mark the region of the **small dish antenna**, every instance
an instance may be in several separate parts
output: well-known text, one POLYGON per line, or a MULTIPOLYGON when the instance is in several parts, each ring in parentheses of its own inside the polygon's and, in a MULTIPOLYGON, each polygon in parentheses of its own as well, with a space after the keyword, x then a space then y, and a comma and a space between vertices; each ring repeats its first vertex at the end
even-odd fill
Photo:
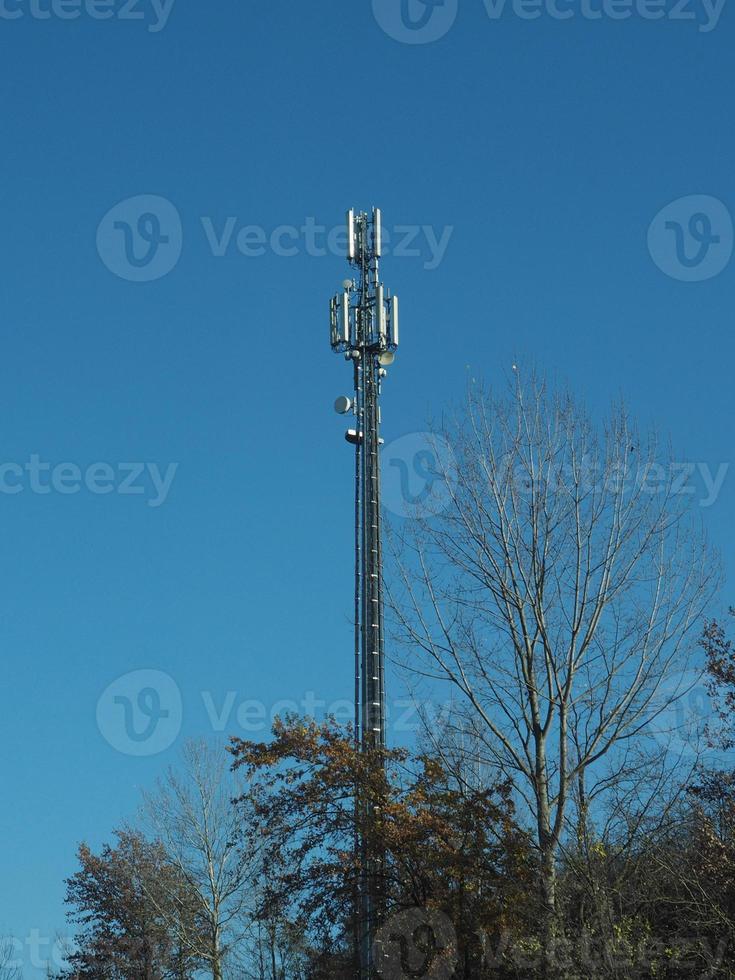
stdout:
POLYGON ((335 412, 342 415, 349 413, 353 406, 352 400, 346 396, 339 396, 334 403, 335 412))
POLYGON ((395 360, 395 353, 392 351, 385 351, 380 354, 378 359, 381 366, 385 367, 389 366, 393 364, 395 360))

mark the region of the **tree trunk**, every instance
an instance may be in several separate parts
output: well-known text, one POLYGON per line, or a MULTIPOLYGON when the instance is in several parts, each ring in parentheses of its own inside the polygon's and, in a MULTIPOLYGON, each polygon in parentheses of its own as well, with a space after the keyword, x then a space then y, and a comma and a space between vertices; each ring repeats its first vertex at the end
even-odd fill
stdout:
POLYGON ((556 876, 555 847, 549 835, 545 834, 541 842, 541 883, 543 959, 545 976, 558 978, 557 950, 559 934, 556 898, 556 876))
POLYGON ((219 927, 215 925, 212 941, 211 966, 212 972, 212 980, 222 980, 221 950, 220 945, 220 938, 219 927))
POLYGON ((272 972, 273 980, 278 980, 278 975, 276 957, 275 940, 271 940, 271 958, 272 972))
POLYGON ((541 936, 544 976, 558 978, 556 958, 559 929, 558 924, 556 896, 556 850, 557 842, 552 831, 546 756, 545 738, 537 726, 536 739, 536 757, 535 761, 538 808, 537 821, 540 856, 540 889, 542 924, 541 936))

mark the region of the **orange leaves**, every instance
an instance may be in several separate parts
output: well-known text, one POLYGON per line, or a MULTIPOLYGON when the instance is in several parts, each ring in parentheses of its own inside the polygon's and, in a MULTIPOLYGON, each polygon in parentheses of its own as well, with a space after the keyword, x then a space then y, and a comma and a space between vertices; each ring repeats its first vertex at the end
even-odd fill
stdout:
POLYGON ((269 899, 306 920, 322 944, 348 936, 360 861, 354 843, 361 838, 372 853, 380 855, 381 886, 387 912, 420 904, 467 916, 485 924, 498 920, 505 893, 517 895, 517 881, 524 877, 521 867, 529 861, 524 837, 515 829, 507 785, 502 784, 471 794, 456 785, 439 760, 425 754, 413 756, 404 749, 359 750, 352 731, 331 721, 321 724, 292 717, 276 721, 270 743, 232 741, 233 765, 244 768, 250 780, 258 837, 269 849, 269 899))

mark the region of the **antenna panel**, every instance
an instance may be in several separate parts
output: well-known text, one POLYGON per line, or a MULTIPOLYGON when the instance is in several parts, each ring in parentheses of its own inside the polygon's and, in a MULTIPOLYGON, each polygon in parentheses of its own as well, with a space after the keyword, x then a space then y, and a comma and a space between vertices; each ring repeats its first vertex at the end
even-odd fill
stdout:
POLYGON ((382 253, 382 216, 380 208, 373 208, 373 247, 376 258, 380 258, 382 253))
POLYGON ((399 303, 398 298, 395 294, 391 299, 390 322, 390 331, 389 342, 392 347, 397 347, 399 343, 399 303))
POLYGON ((355 216, 354 209, 350 209, 347 213, 347 255, 350 262, 354 262, 356 254, 355 225, 355 216))
POLYGON ((338 325, 337 302, 337 297, 333 297, 330 301, 330 344, 334 347, 338 342, 338 325))
POLYGON ((386 340, 386 311, 384 291, 384 286, 381 284, 376 287, 376 327, 378 336, 381 346, 385 344, 386 340))
POLYGON ((349 300, 349 295, 346 291, 341 294, 340 300, 339 325, 339 341, 346 344, 349 342, 350 313, 349 300))

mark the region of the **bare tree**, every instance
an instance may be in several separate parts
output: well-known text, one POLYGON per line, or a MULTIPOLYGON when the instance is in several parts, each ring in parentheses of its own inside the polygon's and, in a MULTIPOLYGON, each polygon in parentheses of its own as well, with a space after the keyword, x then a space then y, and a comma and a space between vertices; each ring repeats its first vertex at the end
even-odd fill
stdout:
MULTIPOLYGON (((151 830, 165 847, 170 859, 187 883, 189 893, 193 898, 200 927, 194 930, 185 929, 179 939, 191 953, 207 965, 214 980, 222 980, 225 963, 235 954, 243 939, 243 917, 251 896, 251 868, 237 845, 239 816, 231 800, 241 792, 229 767, 230 761, 223 747, 210 747, 206 742, 190 742, 184 747, 182 772, 170 768, 153 793, 144 794, 144 815, 151 830)), ((170 922, 171 929, 179 930, 182 922, 170 922)))
POLYGON ((449 682, 456 689, 462 730, 474 732, 486 763, 512 779, 530 814, 539 856, 546 956, 554 946, 557 929, 556 864, 574 794, 584 815, 605 790, 618 784, 632 756, 625 747, 645 739, 654 719, 682 693, 674 680, 696 646, 693 630, 712 592, 718 574, 706 544, 687 515, 690 496, 678 495, 655 438, 642 438, 623 410, 616 410, 597 434, 586 412, 568 394, 554 395, 534 376, 526 383, 516 374, 507 396, 498 398, 476 386, 471 389, 466 410, 435 430, 435 454, 443 479, 438 486, 445 502, 421 501, 410 519, 390 535, 397 568, 390 599, 399 639, 410 647, 409 668, 427 677, 449 682))
POLYGON ((14 944, 11 938, 5 937, 0 939, 0 980, 21 980, 22 974, 20 967, 17 964, 17 958, 14 951, 14 944))
POLYGON ((249 952, 241 968, 242 980, 304 980, 307 974, 309 948, 302 930, 295 924, 284 917, 275 915, 267 921, 259 920, 252 923, 248 944, 249 952))

